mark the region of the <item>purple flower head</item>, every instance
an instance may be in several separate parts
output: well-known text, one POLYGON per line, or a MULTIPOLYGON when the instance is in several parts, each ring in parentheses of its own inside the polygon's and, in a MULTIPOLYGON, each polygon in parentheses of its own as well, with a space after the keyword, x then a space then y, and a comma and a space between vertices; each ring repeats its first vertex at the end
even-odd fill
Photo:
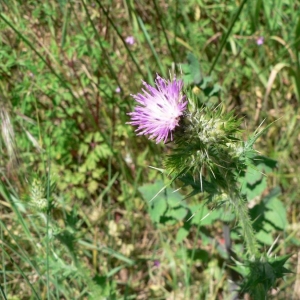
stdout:
POLYGON ((132 36, 128 36, 125 40, 126 43, 130 45, 133 45, 135 42, 135 38, 132 36))
POLYGON ((263 44, 264 42, 264 38, 265 37, 262 36, 258 37, 256 41, 257 45, 259 45, 259 46, 263 44))
POLYGON ((169 134, 173 140, 172 132, 179 122, 179 119, 186 107, 187 103, 186 98, 181 92, 183 85, 183 81, 174 79, 172 80, 165 80, 158 75, 157 76, 155 81, 156 87, 151 86, 145 82, 142 82, 147 89, 142 89, 143 94, 132 95, 133 97, 140 105, 136 106, 134 112, 128 113, 132 121, 127 123, 138 127, 136 130, 139 135, 150 135, 149 139, 156 139, 156 144, 161 141, 166 142, 169 134))
POLYGON ((115 90, 116 93, 120 93, 121 92, 121 88, 118 86, 115 90))
POLYGON ((160 265, 160 261, 158 260, 154 260, 153 264, 155 267, 159 267, 160 265))

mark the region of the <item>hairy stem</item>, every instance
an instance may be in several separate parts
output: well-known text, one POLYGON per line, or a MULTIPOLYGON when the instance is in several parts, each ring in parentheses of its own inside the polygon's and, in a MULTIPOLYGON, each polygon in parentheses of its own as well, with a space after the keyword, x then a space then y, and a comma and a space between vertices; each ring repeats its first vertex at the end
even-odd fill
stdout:
POLYGON ((242 228, 248 254, 253 258, 258 256, 259 254, 258 249, 258 245, 255 237, 254 230, 252 226, 252 223, 248 213, 248 209, 243 199, 239 193, 236 192, 231 195, 230 199, 233 206, 236 212, 236 214, 242 228))

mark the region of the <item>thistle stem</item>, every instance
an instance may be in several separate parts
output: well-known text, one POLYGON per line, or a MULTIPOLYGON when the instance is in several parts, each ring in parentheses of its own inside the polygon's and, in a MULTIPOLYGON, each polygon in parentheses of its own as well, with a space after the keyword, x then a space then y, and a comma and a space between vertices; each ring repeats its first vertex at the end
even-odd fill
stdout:
POLYGON ((248 254, 252 257, 254 258, 259 256, 258 246, 254 231, 250 217, 248 213, 248 209, 240 194, 236 192, 235 193, 231 195, 231 202, 236 212, 236 214, 242 228, 243 233, 247 250, 248 254))

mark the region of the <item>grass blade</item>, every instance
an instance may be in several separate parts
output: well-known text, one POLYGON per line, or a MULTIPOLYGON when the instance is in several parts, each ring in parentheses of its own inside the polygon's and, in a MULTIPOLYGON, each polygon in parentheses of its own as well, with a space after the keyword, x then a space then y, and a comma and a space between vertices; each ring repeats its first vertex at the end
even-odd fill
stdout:
POLYGON ((161 73, 163 77, 166 77, 165 69, 163 67, 157 54, 151 41, 151 39, 147 31, 141 18, 139 17, 138 16, 138 21, 141 29, 151 50, 152 53, 156 61, 161 73))
POLYGON ((208 73, 210 75, 214 69, 215 66, 221 54, 229 36, 230 35, 232 30, 242 11, 245 4, 246 4, 247 0, 243 0, 237 12, 232 20, 228 30, 227 31, 223 39, 222 40, 221 45, 215 57, 211 67, 208 73))

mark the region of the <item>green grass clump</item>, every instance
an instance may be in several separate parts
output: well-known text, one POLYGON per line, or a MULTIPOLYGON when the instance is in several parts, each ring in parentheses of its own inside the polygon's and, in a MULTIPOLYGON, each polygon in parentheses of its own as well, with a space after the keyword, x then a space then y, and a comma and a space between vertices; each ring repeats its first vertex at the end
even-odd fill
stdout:
MULTIPOLYGON (((129 121, 127 113, 133 110, 134 100, 130 95, 140 92, 142 79, 152 84, 157 73, 168 78, 169 70, 188 78, 187 65, 194 65, 206 80, 201 87, 195 86, 193 90, 200 100, 217 104, 222 102, 227 111, 242 117, 244 132, 252 132, 264 121, 262 128, 276 121, 257 142, 256 149, 270 160, 261 159, 254 170, 248 170, 241 175, 241 190, 248 196, 251 217, 261 249, 271 249, 270 255, 276 256, 294 253, 300 242, 297 229, 299 224, 298 212, 300 160, 299 154, 300 52, 300 5, 291 1, 173 1, 53 1, 11 1, 0 2, 0 121, 2 130, 0 168, 1 239, 0 288, 2 299, 229 299, 245 270, 241 262, 235 273, 231 267, 235 261, 242 261, 243 240, 233 214, 212 201, 209 208, 203 205, 204 195, 183 185, 181 193, 172 193, 177 187, 162 192, 158 198, 150 201, 162 188, 165 176, 149 166, 161 168, 163 155, 170 152, 171 146, 162 147, 143 137, 136 137, 133 128, 125 123, 129 121), (232 243, 230 251, 226 250, 226 233, 230 234, 232 243), (134 45, 126 42, 128 36, 134 36, 134 45), (263 36, 263 44, 256 43, 263 36), (184 200, 189 192, 192 197, 184 200)), ((290 275, 270 293, 271 299, 299 297, 294 275, 290 275)), ((296 258, 291 257, 289 269, 295 270, 296 258)), ((185 178, 187 184, 193 184, 192 178, 185 178)))

